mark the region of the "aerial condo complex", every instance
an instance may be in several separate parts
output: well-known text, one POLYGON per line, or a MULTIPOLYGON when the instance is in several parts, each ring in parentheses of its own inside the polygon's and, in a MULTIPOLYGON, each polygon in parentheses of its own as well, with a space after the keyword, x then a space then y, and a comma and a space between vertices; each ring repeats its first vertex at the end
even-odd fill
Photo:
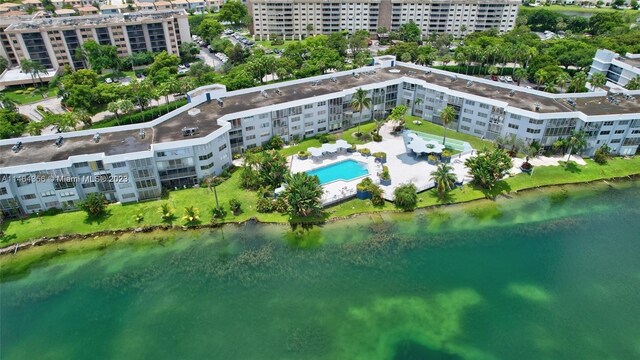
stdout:
POLYGON ((640 359, 640 180, 640 0, 0 0, 0 360, 150 359, 293 360, 565 360, 640 359))
POLYGON ((457 110, 457 119, 450 127, 464 133, 491 140, 499 136, 513 135, 526 141, 538 140, 544 147, 550 147, 557 139, 582 128, 590 135, 585 154, 591 154, 605 143, 617 154, 635 154, 640 143, 640 104, 633 97, 622 93, 612 96, 603 91, 575 94, 552 94, 421 66, 399 62, 392 56, 376 57, 374 65, 354 70, 230 92, 220 85, 205 86, 188 93, 189 104, 148 123, 20 139, 21 146, 16 150, 16 140, 0 140, 0 173, 6 174, 0 181, 0 204, 4 212, 16 215, 43 211, 50 208, 69 207, 92 192, 103 192, 109 201, 124 203, 159 198, 162 187, 172 189, 195 185, 204 177, 218 174, 231 165, 233 155, 264 144, 273 136, 280 136, 285 142, 338 131, 354 126, 360 119, 381 118, 397 105, 405 105, 425 121, 439 123, 439 113, 447 104, 457 110), (59 175, 90 178, 103 175, 129 180, 122 183, 87 183, 36 181, 37 177, 54 178, 59 175), (371 110, 365 110, 362 117, 354 117, 348 105, 357 88, 365 89, 373 99, 371 110), (10 181, 14 176, 25 181, 10 181))

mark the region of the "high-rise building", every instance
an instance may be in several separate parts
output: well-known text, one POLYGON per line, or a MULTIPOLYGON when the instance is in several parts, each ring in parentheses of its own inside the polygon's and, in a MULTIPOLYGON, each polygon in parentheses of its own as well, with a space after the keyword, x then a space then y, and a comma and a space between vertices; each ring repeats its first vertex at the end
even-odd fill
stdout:
POLYGON ((465 33, 495 28, 502 32, 514 29, 520 0, 348 0, 336 1, 302 0, 281 1, 267 0, 250 0, 247 4, 249 11, 253 18, 253 32, 257 40, 265 40, 274 34, 289 39, 298 39, 307 35, 324 34, 345 30, 352 32, 363 29, 373 33, 382 26, 392 31, 398 30, 403 23, 414 21, 420 28, 424 37, 434 33, 450 33, 458 37, 465 33))
MULTIPOLYGON (((166 51, 171 54, 179 54, 180 43, 191 41, 191 37, 186 10, 169 10, 167 11, 139 12, 135 13, 48 18, 38 17, 6 24, 0 33, 0 39, 3 48, 0 53, 8 59, 10 67, 19 65, 21 59, 37 60, 54 74, 61 66, 68 65, 75 69, 83 67, 83 62, 75 54, 75 50, 88 40, 93 40, 103 45, 111 45, 117 48, 118 56, 122 57, 138 52, 153 52, 166 51)), ((31 82, 30 78, 26 76, 13 79, 10 76, 1 80, 3 85, 16 85, 23 81, 31 82)))

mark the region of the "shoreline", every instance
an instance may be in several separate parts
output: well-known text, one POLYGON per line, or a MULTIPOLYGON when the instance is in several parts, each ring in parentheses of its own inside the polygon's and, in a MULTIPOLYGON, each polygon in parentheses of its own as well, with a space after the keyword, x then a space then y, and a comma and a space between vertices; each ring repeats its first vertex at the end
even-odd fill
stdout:
MULTIPOLYGON (((78 233, 67 234, 50 237, 41 237, 0 247, 0 258, 11 254, 15 254, 20 250, 28 249, 33 247, 64 243, 75 240, 89 240, 107 236, 116 236, 137 233, 148 233, 156 231, 188 231, 220 228, 226 225, 234 225, 238 226, 250 223, 281 225, 294 224, 324 224, 337 222, 373 214, 408 213, 401 210, 388 210, 361 212, 343 216, 338 216, 321 221, 297 222, 265 221, 253 217, 240 221, 229 221, 217 223, 210 223, 191 226, 183 226, 166 224, 103 230, 84 234, 78 233)), ((536 190, 570 185, 581 186, 602 182, 610 186, 609 181, 613 182, 628 181, 632 182, 640 180, 640 174, 633 174, 624 176, 579 182, 543 185, 511 191, 492 198, 479 198, 444 204, 436 204, 416 207, 416 210, 426 210, 455 205, 467 204, 484 200, 495 201, 499 197, 508 198, 507 194, 517 194, 536 190)))

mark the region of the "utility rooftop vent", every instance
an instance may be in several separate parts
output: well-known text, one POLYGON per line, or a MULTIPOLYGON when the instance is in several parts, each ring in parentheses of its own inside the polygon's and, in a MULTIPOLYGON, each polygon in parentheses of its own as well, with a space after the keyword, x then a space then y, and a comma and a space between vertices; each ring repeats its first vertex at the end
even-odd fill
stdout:
POLYGON ((100 133, 96 133, 95 135, 94 133, 93 139, 95 143, 98 143, 100 141, 101 137, 100 133))
POLYGON ((58 147, 62 146, 64 140, 62 136, 60 136, 60 138, 59 136, 55 142, 55 146, 58 147))
POLYGON ((139 134, 140 138, 143 139, 145 138, 146 134, 144 129, 140 129, 139 134))
POLYGON ((199 133, 199 128, 195 127, 186 127, 181 130, 183 136, 187 137, 189 136, 193 136, 199 133))
POLYGON ((12 147, 12 151, 16 153, 20 151, 22 149, 23 145, 21 141, 19 141, 12 147))
POLYGON ((197 115, 202 111, 198 108, 193 108, 188 111, 188 115, 193 116, 197 115))

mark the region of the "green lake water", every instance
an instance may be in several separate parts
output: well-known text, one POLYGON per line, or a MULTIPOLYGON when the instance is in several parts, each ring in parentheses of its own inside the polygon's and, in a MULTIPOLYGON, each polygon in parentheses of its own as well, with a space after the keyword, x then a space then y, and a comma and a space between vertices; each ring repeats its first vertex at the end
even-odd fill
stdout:
MULTIPOLYGON (((32 267, 27 272, 2 279, 0 286, 0 359, 13 359, 419 359, 640 359, 640 184, 630 182, 607 186, 597 185, 531 192, 492 202, 487 201, 407 214, 386 214, 365 216, 309 229, 292 229, 286 226, 250 224, 196 232, 158 233, 152 241, 114 243, 104 249, 64 255, 32 267)), ((72 244, 53 245, 62 249, 72 244)))

